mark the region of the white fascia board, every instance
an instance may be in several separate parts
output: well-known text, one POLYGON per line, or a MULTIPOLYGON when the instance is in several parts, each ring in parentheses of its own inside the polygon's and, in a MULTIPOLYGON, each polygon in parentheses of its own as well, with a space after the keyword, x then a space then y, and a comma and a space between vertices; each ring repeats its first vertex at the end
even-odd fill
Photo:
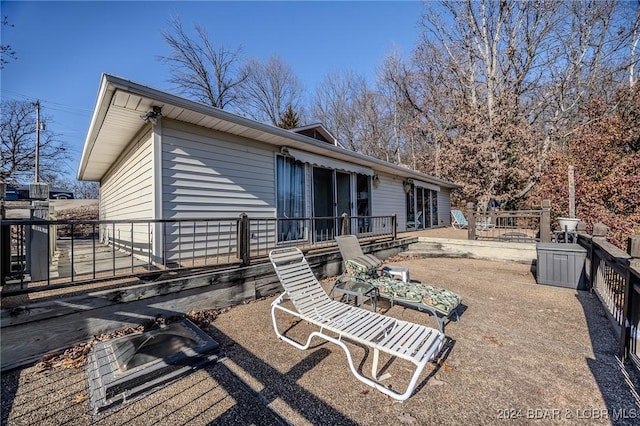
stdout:
POLYGON ((278 146, 286 146, 329 157, 338 160, 347 160, 352 163, 378 171, 405 178, 412 178, 448 188, 461 188, 460 185, 375 158, 316 140, 312 138, 270 125, 252 120, 211 106, 142 85, 122 78, 107 74, 103 74, 99 93, 84 149, 78 173, 78 179, 82 179, 93 148, 96 138, 109 107, 113 93, 119 89, 150 99, 160 104, 166 104, 207 115, 236 125, 242 128, 251 129, 266 133, 263 142, 278 146))
POLYGON ((111 97, 115 91, 115 87, 110 87, 107 74, 102 74, 100 87, 99 88, 93 113, 83 148, 81 159, 77 175, 77 180, 83 180, 85 171, 99 131, 106 116, 110 103, 111 97))

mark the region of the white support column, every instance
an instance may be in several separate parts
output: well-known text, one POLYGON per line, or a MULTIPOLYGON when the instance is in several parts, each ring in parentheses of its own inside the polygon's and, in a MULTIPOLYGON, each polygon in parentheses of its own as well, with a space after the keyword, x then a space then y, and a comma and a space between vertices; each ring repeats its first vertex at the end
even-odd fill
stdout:
MULTIPOLYGON (((153 196, 153 219, 163 219, 163 193, 162 182, 163 178, 162 159, 162 120, 160 119, 154 124, 152 124, 152 146, 153 168, 153 188, 152 192, 153 196)), ((164 242, 163 227, 162 223, 156 223, 152 228, 153 232, 152 239, 152 262, 157 263, 162 263, 166 262, 163 251, 164 242)))

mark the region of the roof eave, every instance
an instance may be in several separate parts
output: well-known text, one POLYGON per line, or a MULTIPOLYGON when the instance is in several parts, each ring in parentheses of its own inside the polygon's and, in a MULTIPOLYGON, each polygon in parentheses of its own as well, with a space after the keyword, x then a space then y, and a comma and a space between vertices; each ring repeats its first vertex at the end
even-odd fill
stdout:
POLYGON ((206 115, 235 124, 242 127, 259 131, 276 137, 280 140, 272 142, 266 142, 278 146, 284 146, 296 142, 300 144, 299 148, 320 154, 327 155, 332 158, 344 160, 345 156, 355 163, 404 178, 413 178, 453 189, 461 188, 460 185, 375 158, 323 142, 316 139, 233 114, 217 108, 139 84, 122 78, 107 74, 103 74, 92 118, 84 146, 77 177, 80 181, 85 177, 87 168, 91 160, 91 153, 110 106, 113 95, 118 89, 164 104, 168 104, 206 115))
POLYGON ((90 123, 85 141, 77 175, 77 180, 83 180, 88 163, 100 128, 106 116, 110 102, 104 102, 105 98, 110 100, 112 93, 115 92, 115 87, 110 85, 108 75, 103 73, 101 77, 101 81, 97 96, 93 114, 90 123))

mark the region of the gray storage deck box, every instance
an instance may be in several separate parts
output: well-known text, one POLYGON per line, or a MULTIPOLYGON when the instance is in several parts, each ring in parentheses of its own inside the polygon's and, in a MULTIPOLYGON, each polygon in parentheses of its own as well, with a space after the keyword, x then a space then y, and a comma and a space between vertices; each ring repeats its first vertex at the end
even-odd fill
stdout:
POLYGON ((540 284, 552 285, 581 290, 586 290, 584 266, 586 257, 586 249, 577 244, 537 243, 537 283, 540 284))

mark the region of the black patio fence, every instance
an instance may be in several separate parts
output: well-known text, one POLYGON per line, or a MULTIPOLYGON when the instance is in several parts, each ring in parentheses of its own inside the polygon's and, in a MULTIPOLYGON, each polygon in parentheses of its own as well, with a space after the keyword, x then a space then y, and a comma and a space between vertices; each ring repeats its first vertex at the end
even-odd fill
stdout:
POLYGON ((552 238, 551 225, 550 200, 543 200, 541 209, 517 210, 498 210, 476 211, 474 203, 468 203, 466 207, 468 236, 468 240, 482 240, 529 243, 536 242, 550 242, 552 238))
POLYGON ((592 290, 602 302, 615 329, 620 339, 620 347, 619 352, 621 360, 629 360, 640 372, 640 354, 639 350, 640 332, 640 236, 629 237, 626 253, 610 243, 606 239, 607 227, 602 224, 593 224, 593 236, 579 234, 578 243, 587 249, 587 260, 585 266, 585 271, 592 290))
POLYGON ((396 239, 397 216, 287 218, 254 218, 243 214, 238 217, 159 220, 74 220, 58 221, 36 220, 1 220, 0 225, 0 276, 4 294, 29 292, 74 284, 85 284, 97 281, 136 276, 150 278, 164 271, 196 270, 248 265, 254 261, 265 261, 270 250, 284 246, 296 246, 307 251, 335 245, 334 236, 350 233, 364 240, 396 239))

